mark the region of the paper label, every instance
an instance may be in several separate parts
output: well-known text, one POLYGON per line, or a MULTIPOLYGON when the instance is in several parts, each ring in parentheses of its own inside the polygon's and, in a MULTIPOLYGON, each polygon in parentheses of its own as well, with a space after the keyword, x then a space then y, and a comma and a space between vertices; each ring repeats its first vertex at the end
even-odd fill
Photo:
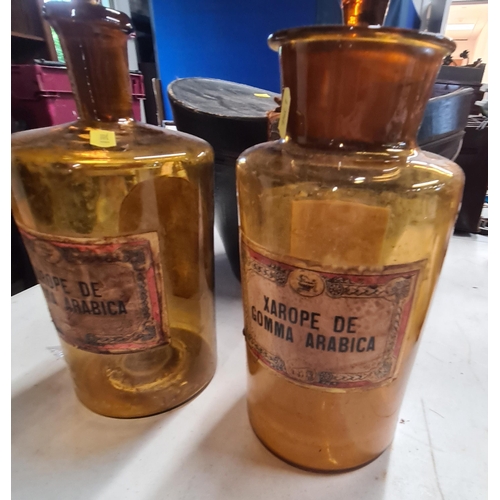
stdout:
POLYGON ((122 353, 139 351, 169 343, 167 319, 162 308, 162 280, 159 256, 159 240, 155 232, 117 238, 88 239, 52 237, 20 228, 23 239, 38 280, 45 296, 53 322, 61 338, 78 349, 99 353, 122 353))
POLYGON ((376 273, 362 272, 355 274, 324 272, 293 266, 263 256, 242 242, 243 273, 242 280, 245 309, 245 333, 248 346, 260 361, 290 380, 307 385, 328 388, 348 388, 380 385, 394 377, 413 302, 419 273, 424 263, 417 262, 406 265, 386 267, 376 273))
POLYGON ((282 94, 282 99, 280 119, 278 127, 281 138, 285 138, 288 120, 290 103, 291 102, 290 91, 289 87, 284 87, 282 94))
POLYGON ((90 144, 96 146, 105 148, 112 147, 116 146, 116 137, 114 132, 100 129, 90 129, 90 144))

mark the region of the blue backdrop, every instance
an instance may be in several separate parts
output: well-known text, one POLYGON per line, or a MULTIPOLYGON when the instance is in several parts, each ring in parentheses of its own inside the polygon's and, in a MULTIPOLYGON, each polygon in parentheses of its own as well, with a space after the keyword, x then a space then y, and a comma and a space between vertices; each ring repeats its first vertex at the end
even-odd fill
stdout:
POLYGON ((327 2, 316 2, 311 0, 151 0, 152 14, 156 43, 157 62, 162 83, 167 117, 172 118, 165 89, 172 80, 183 77, 209 77, 243 83, 276 92, 280 91, 279 69, 277 53, 270 50, 267 45, 267 38, 272 32, 289 27, 314 24, 321 21, 320 16, 333 18, 332 9, 327 2))
MULTIPOLYGON (((162 85, 167 118, 171 119, 166 90, 167 85, 176 78, 189 77, 209 77, 243 83, 276 92, 280 91, 278 55, 267 47, 267 36, 280 29, 315 24, 342 24, 340 0, 151 0, 153 29, 155 33, 157 62, 162 85)), ((412 28, 419 28, 420 20, 412 0, 393 0, 386 21, 386 25, 412 28)))

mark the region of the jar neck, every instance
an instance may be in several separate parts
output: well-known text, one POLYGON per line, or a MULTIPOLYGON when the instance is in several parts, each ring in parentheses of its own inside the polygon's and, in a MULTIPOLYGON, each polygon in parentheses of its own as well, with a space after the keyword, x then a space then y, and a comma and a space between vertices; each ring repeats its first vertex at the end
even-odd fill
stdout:
POLYGON ((132 119, 132 97, 127 55, 127 40, 133 29, 129 19, 125 14, 100 6, 96 0, 74 0, 70 3, 56 2, 45 3, 44 15, 59 36, 77 106, 79 118, 85 122, 114 122, 132 119))
POLYGON ((342 4, 344 23, 346 25, 352 26, 371 25, 382 25, 388 8, 389 0, 342 0, 342 4))
POLYGON ((282 81, 282 86, 290 89, 290 105, 286 136, 300 145, 315 147, 380 149, 389 148, 405 149, 415 147, 417 133, 439 68, 450 42, 439 39, 439 43, 431 36, 399 30, 379 28, 333 27, 293 29, 270 40, 271 48, 279 44, 282 81))

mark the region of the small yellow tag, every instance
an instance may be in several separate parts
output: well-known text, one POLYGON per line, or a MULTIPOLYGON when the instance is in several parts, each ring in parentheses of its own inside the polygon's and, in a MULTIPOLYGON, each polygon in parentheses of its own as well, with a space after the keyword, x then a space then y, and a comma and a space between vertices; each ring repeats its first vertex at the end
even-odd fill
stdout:
POLYGON ((95 146, 107 148, 105 147, 112 147, 116 146, 116 139, 114 131, 110 131, 99 129, 90 129, 90 144, 95 146))
POLYGON ((282 96, 281 112, 280 117, 278 128, 281 138, 285 138, 289 113, 289 109, 291 100, 290 93, 290 89, 287 87, 283 89, 282 96))
POLYGON ((264 98, 270 98, 271 96, 269 94, 265 93, 254 93, 254 96, 264 98))

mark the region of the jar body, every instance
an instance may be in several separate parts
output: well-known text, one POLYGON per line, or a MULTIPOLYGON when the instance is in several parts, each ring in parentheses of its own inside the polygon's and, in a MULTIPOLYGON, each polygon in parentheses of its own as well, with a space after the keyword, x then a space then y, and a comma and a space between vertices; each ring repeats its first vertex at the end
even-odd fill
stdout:
POLYGON ((82 122, 15 134, 12 140, 12 185, 14 217, 21 231, 60 338, 65 358, 71 372, 77 396, 92 411, 114 417, 139 417, 164 411, 180 405, 201 391, 210 381, 215 370, 216 356, 213 291, 213 152, 208 144, 194 137, 129 121, 101 125, 101 129, 114 135, 116 146, 98 147, 90 144, 90 129, 82 122), (138 325, 145 329, 140 336, 134 329, 138 325))
POLYGON ((463 174, 457 165, 441 157, 416 150, 347 152, 306 148, 287 140, 257 146, 246 151, 239 159, 237 173, 242 249, 242 275, 248 367, 248 412, 253 429, 265 446, 286 461, 303 468, 321 471, 336 471, 356 468, 373 460, 389 446, 393 438, 400 407, 431 297, 441 268, 460 202, 463 185, 463 174), (395 283, 403 278, 407 280, 409 292, 398 310, 395 298, 387 293, 388 282, 395 283), (378 322, 389 325, 386 332, 374 333, 378 322), (394 328, 399 330, 392 340, 388 330, 394 328))

